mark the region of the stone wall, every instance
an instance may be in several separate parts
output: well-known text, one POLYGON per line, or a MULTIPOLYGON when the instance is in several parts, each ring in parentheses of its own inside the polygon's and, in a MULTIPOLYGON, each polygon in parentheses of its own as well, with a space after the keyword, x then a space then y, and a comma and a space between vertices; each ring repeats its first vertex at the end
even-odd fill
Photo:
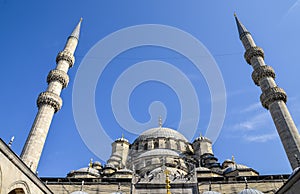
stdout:
MULTIPOLYGON (((116 183, 102 183, 104 182, 98 183, 93 183, 85 182, 82 186, 82 182, 72 182, 66 183, 68 182, 58 183, 60 182, 52 183, 50 182, 46 185, 56 194, 69 194, 76 191, 83 191, 89 194, 97 194, 101 193, 102 194, 110 194, 118 191, 119 183, 115 182, 116 183)), ((127 194, 130 194, 131 184, 129 183, 121 183, 120 186, 120 191, 127 194)))
POLYGON ((1 160, 0 167, 0 194, 7 194, 12 191, 18 191, 19 193, 30 194, 48 194, 52 193, 44 184, 20 159, 0 138, 0 162, 1 160))
MULTIPOLYGON (((245 182, 239 181, 240 182, 234 181, 230 181, 226 182, 222 181, 220 182, 212 182, 211 185, 211 190, 214 191, 218 192, 222 194, 237 194, 241 191, 245 189, 246 185, 245 182)), ((248 188, 255 189, 267 194, 274 194, 284 183, 283 181, 279 180, 258 180, 256 181, 248 181, 248 188)), ((205 191, 209 191, 209 182, 199 182, 198 189, 199 187, 199 193, 201 194, 205 191)))

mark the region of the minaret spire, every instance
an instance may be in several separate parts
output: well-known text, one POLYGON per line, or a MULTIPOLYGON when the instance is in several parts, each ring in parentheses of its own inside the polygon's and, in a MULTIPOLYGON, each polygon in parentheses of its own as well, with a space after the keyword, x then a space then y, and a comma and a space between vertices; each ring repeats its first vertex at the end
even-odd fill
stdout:
POLYGON ((242 37, 247 34, 251 34, 250 33, 246 28, 239 20, 235 12, 234 15, 236 22, 240 38, 241 40, 241 36, 242 37))
POLYGON ((77 39, 78 41, 79 39, 81 24, 81 23, 83 19, 81 17, 80 20, 77 25, 74 29, 70 36, 71 37, 73 37, 77 39))
POLYGON ((78 24, 72 33, 67 40, 64 50, 59 53, 56 58, 56 62, 57 64, 56 68, 50 71, 47 77, 48 86, 47 90, 39 95, 37 100, 38 112, 36 116, 29 135, 23 149, 21 154, 21 158, 34 173, 37 168, 44 145, 54 113, 58 112, 61 108, 62 104, 62 100, 60 97, 61 90, 67 87, 69 81, 69 77, 67 74, 68 70, 73 66, 75 59, 73 55, 76 49, 78 43, 80 31, 80 27, 82 19, 81 18, 78 24))
POLYGON ((262 93, 260 97, 261 102, 263 107, 267 109, 270 113, 279 135, 292 168, 295 169, 298 165, 297 159, 293 156, 300 155, 300 139, 298 130, 295 125, 293 120, 286 105, 287 97, 286 93, 282 88, 278 87, 275 81, 275 73, 272 67, 266 65, 264 61, 264 51, 259 47, 257 47, 251 35, 235 15, 237 25, 241 41, 246 51, 244 57, 248 64, 252 66, 254 70, 252 74, 252 78, 255 84, 261 88, 262 93))

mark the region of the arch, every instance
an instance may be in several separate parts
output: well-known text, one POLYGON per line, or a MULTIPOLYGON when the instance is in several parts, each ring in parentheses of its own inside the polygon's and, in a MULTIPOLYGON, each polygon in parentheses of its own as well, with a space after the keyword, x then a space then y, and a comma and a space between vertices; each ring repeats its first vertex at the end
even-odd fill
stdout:
POLYGON ((155 141, 154 144, 154 149, 159 148, 159 144, 158 141, 155 141))
POLYGON ((24 190, 21 188, 17 188, 13 190, 8 193, 9 194, 25 194, 24 190))
POLYGON ((144 150, 148 150, 148 143, 145 143, 144 146, 144 150))
POLYGON ((20 181, 17 181, 12 184, 11 184, 6 193, 11 194, 31 194, 28 186, 26 182, 24 181, 18 180, 20 181))

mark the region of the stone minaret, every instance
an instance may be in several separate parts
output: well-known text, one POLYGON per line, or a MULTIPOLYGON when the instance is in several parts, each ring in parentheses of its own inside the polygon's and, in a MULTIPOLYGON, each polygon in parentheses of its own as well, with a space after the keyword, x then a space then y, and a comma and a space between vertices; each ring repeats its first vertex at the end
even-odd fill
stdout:
POLYGON ((287 97, 286 93, 282 88, 278 87, 275 81, 275 73, 272 67, 266 65, 264 61, 264 51, 259 47, 257 47, 250 33, 235 15, 235 19, 237 24, 239 35, 243 45, 246 51, 244 57, 248 64, 252 66, 254 70, 252 74, 252 78, 255 84, 261 88, 262 92, 260 99, 263 107, 267 109, 270 113, 274 122, 288 158, 291 165, 294 170, 298 165, 297 160, 295 156, 300 156, 300 139, 298 129, 297 129, 286 105, 287 97))
POLYGON ((45 142, 54 113, 58 112, 62 105, 62 100, 60 97, 61 90, 67 87, 69 80, 67 73, 69 69, 73 66, 74 62, 74 53, 78 43, 82 18, 80 21, 73 31, 67 40, 64 50, 59 53, 56 58, 56 62, 57 64, 56 69, 50 71, 47 77, 48 87, 45 92, 40 93, 37 100, 38 112, 36 116, 29 135, 26 142, 21 154, 21 158, 34 173, 37 168, 45 142))

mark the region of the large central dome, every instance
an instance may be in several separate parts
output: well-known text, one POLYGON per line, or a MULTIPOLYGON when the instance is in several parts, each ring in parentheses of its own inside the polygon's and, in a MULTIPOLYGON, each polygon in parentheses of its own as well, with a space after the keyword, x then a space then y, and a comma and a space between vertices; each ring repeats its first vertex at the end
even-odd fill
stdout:
POLYGON ((143 132, 135 141, 143 141, 152 138, 172 138, 177 140, 181 140, 185 142, 189 142, 188 141, 182 134, 175 130, 169 128, 159 127, 157 128, 152 128, 143 132))

